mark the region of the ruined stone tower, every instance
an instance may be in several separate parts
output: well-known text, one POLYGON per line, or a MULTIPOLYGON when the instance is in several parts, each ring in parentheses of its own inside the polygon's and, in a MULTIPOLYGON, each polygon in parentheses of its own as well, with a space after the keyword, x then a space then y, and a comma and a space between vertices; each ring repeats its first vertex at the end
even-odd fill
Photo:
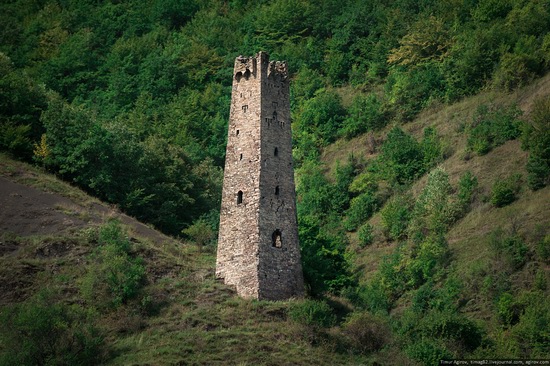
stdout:
POLYGON ((294 181, 292 159, 289 89, 287 66, 285 62, 270 62, 267 53, 260 52, 254 57, 237 57, 235 61, 221 210, 216 270, 216 276, 223 279, 226 284, 235 286, 239 295, 246 298, 277 300, 303 296, 304 289, 298 237, 294 181))

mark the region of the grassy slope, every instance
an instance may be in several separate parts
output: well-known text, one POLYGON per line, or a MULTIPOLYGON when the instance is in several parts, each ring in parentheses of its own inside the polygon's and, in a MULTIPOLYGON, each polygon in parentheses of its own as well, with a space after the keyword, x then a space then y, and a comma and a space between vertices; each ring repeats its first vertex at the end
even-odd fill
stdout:
POLYGON ((72 200, 72 213, 63 207, 52 208, 83 218, 87 223, 78 227, 72 226, 55 234, 19 236, 9 232, 0 232, 0 277, 4 293, 0 297, 0 306, 24 301, 42 288, 56 289, 63 302, 91 307, 81 295, 80 288, 89 264, 93 261, 91 254, 98 242, 93 238, 97 227, 110 218, 119 218, 126 226, 133 245, 133 254, 144 258, 147 274, 147 283, 137 298, 117 308, 99 308, 96 322, 103 331, 107 340, 110 365, 166 365, 170 364, 193 365, 313 365, 359 364, 362 358, 336 351, 334 342, 330 342, 317 332, 289 320, 286 312, 293 301, 274 303, 242 300, 230 289, 214 279, 215 257, 212 248, 199 252, 195 246, 165 237, 160 234, 134 229, 135 223, 112 208, 107 214, 96 211, 100 203, 83 192, 37 169, 2 155, 0 159, 0 176, 52 193, 64 195, 72 200), (141 304, 147 296, 157 309, 152 311, 143 311, 141 304))
MULTIPOLYGON (((461 174, 469 170, 477 177, 479 185, 470 212, 451 227, 446 237, 453 257, 452 271, 457 274, 473 297, 463 310, 472 318, 480 320, 486 324, 486 329, 491 333, 496 332, 498 320, 486 299, 476 298, 475 292, 486 274, 498 266, 489 245, 490 235, 497 227, 509 232, 515 231, 528 243, 531 259, 536 251, 534 243, 540 240, 541 233, 549 234, 550 222, 550 186, 534 192, 527 187, 526 180, 527 176, 526 167, 528 153, 522 150, 519 140, 509 141, 480 157, 466 152, 466 136, 463 132, 464 125, 470 122, 476 108, 484 103, 503 106, 518 105, 523 112, 523 119, 528 119, 534 100, 542 96, 550 96, 550 73, 522 90, 509 94, 487 91, 449 106, 436 105, 420 114, 415 120, 403 126, 404 130, 421 140, 424 128, 431 126, 436 128, 445 145, 446 159, 440 164, 446 171, 454 188, 461 174), (508 177, 515 173, 522 174, 522 187, 518 195, 518 199, 508 206, 496 209, 488 201, 494 181, 508 177)), ((394 250, 396 243, 387 241, 379 229, 380 216, 376 214, 369 220, 375 229, 375 243, 364 249, 359 249, 355 232, 350 234, 356 269, 364 281, 372 278, 382 258, 394 250)), ((334 171, 337 161, 345 162, 349 154, 368 160, 377 156, 368 149, 367 136, 363 135, 349 141, 339 141, 326 149, 323 154, 327 173, 334 171)), ((513 275, 511 279, 513 291, 526 290, 532 286, 535 271, 539 265, 534 260, 528 260, 524 267, 513 275)), ((409 188, 416 196, 426 184, 427 174, 409 188)), ((550 266, 542 264, 541 268, 546 278, 546 283, 550 283, 550 266)), ((374 135, 374 140, 380 143, 391 126, 374 135)))
MULTIPOLYGON (((469 170, 477 177, 479 185, 477 197, 469 214, 453 226, 448 236, 452 247, 461 248, 460 243, 474 237, 482 236, 498 225, 505 226, 510 223, 506 219, 506 213, 521 221, 519 225, 525 225, 526 232, 538 224, 548 223, 550 219, 550 206, 545 204, 550 198, 550 187, 534 192, 524 185, 519 195, 519 199, 510 205, 503 208, 494 208, 488 202, 483 202, 490 193, 493 182, 516 173, 521 173, 525 184, 527 174, 525 169, 528 153, 522 150, 518 140, 510 141, 483 156, 476 156, 466 153, 466 136, 463 132, 464 125, 470 122, 477 107, 484 104, 490 104, 502 106, 518 105, 523 112, 523 119, 528 118, 534 100, 541 96, 550 95, 550 73, 531 85, 512 94, 497 93, 493 91, 488 91, 449 106, 436 105, 420 114, 414 121, 401 127, 420 141, 424 129, 430 126, 435 127, 444 144, 446 159, 441 165, 449 175, 451 184, 455 185, 461 175, 469 170)), ((358 158, 371 159, 377 157, 377 152, 371 153, 367 135, 362 135, 349 141, 341 140, 325 149, 322 158, 328 174, 333 173, 338 161, 345 162, 350 154, 358 158)), ((377 251, 388 252, 386 244, 380 236, 372 249, 366 249, 369 257, 379 258, 377 251)), ((426 174, 410 188, 413 193, 418 194, 426 183, 426 174)), ((388 127, 373 136, 378 148, 392 126, 388 127)), ((370 220, 374 224, 379 223, 379 218, 377 214, 370 220)))
MULTIPOLYGON (((144 290, 160 308, 154 315, 140 313, 135 303, 100 313, 99 323, 105 331, 112 355, 108 364, 118 365, 174 364, 309 365, 361 364, 369 359, 339 351, 338 344, 326 334, 288 320, 287 311, 292 302, 273 303, 241 300, 233 292, 213 278, 215 259, 212 251, 199 252, 192 246, 172 239, 162 240, 141 235, 131 228, 130 235, 134 240, 134 252, 145 259, 147 270, 147 284, 144 290)), ((471 170, 478 178, 480 187, 473 209, 450 229, 448 239, 457 273, 462 273, 466 281, 474 275, 481 262, 489 261, 488 233, 498 226, 519 228, 519 232, 529 237, 537 225, 550 226, 550 187, 533 193, 524 187, 516 202, 503 208, 494 208, 484 201, 494 180, 518 172, 525 176, 526 153, 521 150, 518 141, 511 141, 481 157, 464 158, 465 138, 460 127, 470 120, 476 107, 483 103, 518 104, 527 114, 535 96, 550 92, 550 75, 511 96, 487 92, 450 106, 435 106, 404 127, 419 138, 425 126, 434 126, 447 144, 448 158, 442 164, 454 183, 465 170, 471 170)), ((22 301, 40 287, 55 287, 61 289, 66 303, 82 302, 79 292, 79 285, 94 245, 89 232, 102 222, 91 222, 87 226, 54 235, 25 237, 2 234, 1 241, 13 243, 20 249, 0 256, 0 265, 4 274, 11 271, 18 274, 12 290, 17 291, 16 301, 22 301)), ((1 174, 35 187, 66 196, 74 201, 77 213, 84 217, 93 217, 94 200, 78 190, 36 169, 2 157, 1 174)), ((379 234, 377 242, 362 251, 353 246, 356 253, 356 265, 366 279, 374 272, 380 259, 392 250, 394 244, 385 242, 379 234)), ((366 146, 367 136, 361 136, 348 142, 340 141, 326 149, 323 158, 329 168, 333 168, 337 160, 345 160, 350 152, 370 158, 366 146)), ((473 303, 465 309, 474 317, 494 322, 486 305, 473 303)), ((396 362, 402 356, 391 347, 376 357, 378 361, 396 362)), ((425 176, 411 188, 418 193, 425 183, 425 176)), ((520 272, 515 280, 519 284, 523 277, 520 272)), ((380 219, 375 215, 371 220, 375 225, 380 219)), ((116 216, 120 214, 111 213, 98 217, 116 216)), ((545 267, 546 276, 550 276, 550 268, 545 267)), ((382 140, 384 132, 375 139, 382 140)), ((530 271, 528 264, 523 271, 530 271)))

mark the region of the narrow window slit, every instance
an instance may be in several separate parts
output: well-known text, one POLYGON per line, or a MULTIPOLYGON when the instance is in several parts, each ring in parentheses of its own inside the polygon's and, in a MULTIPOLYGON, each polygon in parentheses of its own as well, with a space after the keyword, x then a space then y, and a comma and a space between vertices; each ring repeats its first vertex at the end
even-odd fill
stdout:
POLYGON ((239 191, 237 195, 237 204, 242 204, 243 200, 243 192, 241 191, 239 191))

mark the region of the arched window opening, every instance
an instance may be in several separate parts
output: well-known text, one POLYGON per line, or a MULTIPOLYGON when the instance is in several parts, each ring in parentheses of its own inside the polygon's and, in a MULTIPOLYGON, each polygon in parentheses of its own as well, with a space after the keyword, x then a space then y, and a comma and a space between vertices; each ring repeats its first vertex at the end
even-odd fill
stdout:
POLYGON ((248 80, 250 76, 251 73, 249 69, 246 69, 245 73, 244 74, 245 80, 248 80))
POLYGON ((274 149, 274 156, 278 156, 278 149, 276 146, 274 149))
POLYGON ((243 192, 241 191, 239 191, 237 195, 237 204, 241 204, 243 201, 243 192))
POLYGON ((239 130, 236 130, 236 136, 238 136, 240 132, 239 130))
POLYGON ((275 189, 275 195, 278 196, 280 191, 279 188, 279 186, 276 186, 275 189))
POLYGON ((238 81, 236 82, 240 82, 241 79, 243 75, 242 72, 238 72, 237 74, 236 72, 235 79, 238 81))
POLYGON ((281 248, 282 246, 282 238, 281 231, 278 229, 274 231, 272 235, 272 246, 276 248, 281 248))

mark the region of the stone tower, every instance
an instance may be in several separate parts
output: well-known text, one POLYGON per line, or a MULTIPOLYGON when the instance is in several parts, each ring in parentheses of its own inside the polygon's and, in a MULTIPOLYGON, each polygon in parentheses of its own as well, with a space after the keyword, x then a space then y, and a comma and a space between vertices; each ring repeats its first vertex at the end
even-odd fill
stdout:
POLYGON ((254 57, 237 57, 235 61, 221 208, 216 270, 216 276, 223 279, 226 284, 235 286, 239 295, 246 298, 277 300, 303 296, 304 290, 297 226, 295 192, 292 157, 289 91, 289 83, 286 62, 270 62, 268 54, 260 52, 254 57))

